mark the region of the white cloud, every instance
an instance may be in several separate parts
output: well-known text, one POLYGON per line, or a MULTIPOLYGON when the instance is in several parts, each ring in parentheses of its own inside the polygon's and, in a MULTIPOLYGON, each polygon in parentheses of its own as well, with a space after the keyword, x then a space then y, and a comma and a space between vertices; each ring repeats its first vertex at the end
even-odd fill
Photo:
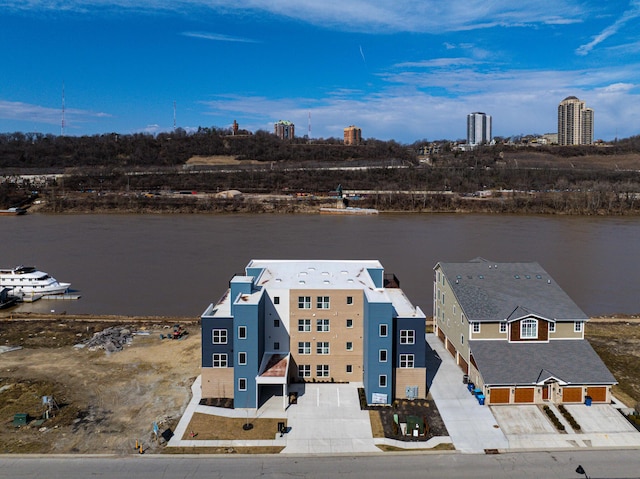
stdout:
POLYGON ((617 33, 621 29, 630 21, 636 18, 640 17, 640 0, 632 0, 630 3, 630 9, 624 12, 621 17, 617 19, 614 23, 606 28, 592 39, 592 41, 577 48, 576 53, 583 56, 588 54, 598 45, 617 33))
POLYGON ((405 31, 437 33, 448 31, 474 30, 499 26, 525 26, 539 24, 563 24, 581 21, 584 14, 583 8, 578 0, 556 0, 551 10, 548 4, 537 0, 495 0, 491 2, 484 0, 401 0, 325 0, 321 2, 314 0, 298 0, 293 6, 290 0, 237 0, 233 2, 226 0, 138 0, 134 2, 127 0, 0 0, 0 9, 19 11, 74 11, 85 13, 108 10, 120 13, 130 11, 146 11, 150 13, 166 11, 178 11, 183 13, 189 9, 208 9, 219 13, 254 14, 262 16, 266 13, 289 18, 320 26, 354 31, 386 33, 405 31))
POLYGON ((260 43, 255 40, 238 37, 233 37, 228 35, 215 33, 205 32, 183 32, 182 35, 189 37, 208 40, 215 41, 229 42, 252 43, 260 43))
MULTIPOLYGON (((31 122, 53 125, 62 125, 62 108, 53 108, 20 102, 15 102, 4 100, 0 100, 0 119, 5 120, 31 122)), ((76 124, 85 123, 100 118, 110 117, 112 115, 102 112, 94 112, 76 109, 65 109, 65 126, 71 128, 76 124)))

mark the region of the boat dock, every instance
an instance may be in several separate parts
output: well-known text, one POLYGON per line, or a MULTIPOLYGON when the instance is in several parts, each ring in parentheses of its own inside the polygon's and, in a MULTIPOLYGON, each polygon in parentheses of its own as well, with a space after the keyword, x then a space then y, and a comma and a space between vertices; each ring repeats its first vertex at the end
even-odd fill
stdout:
POLYGON ((18 296, 18 301, 27 303, 31 303, 37 301, 41 299, 52 300, 79 300, 82 296, 78 294, 67 293, 62 294, 48 294, 50 295, 42 294, 23 294, 22 296, 18 296))

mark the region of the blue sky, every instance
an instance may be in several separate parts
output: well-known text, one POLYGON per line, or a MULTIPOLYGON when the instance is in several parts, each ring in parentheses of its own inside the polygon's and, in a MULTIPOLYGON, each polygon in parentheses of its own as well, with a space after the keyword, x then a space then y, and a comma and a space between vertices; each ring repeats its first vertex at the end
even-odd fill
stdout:
POLYGON ((343 127, 354 124, 361 128, 363 137, 411 143, 421 139, 458 139, 466 136, 466 114, 479 110, 493 116, 493 135, 506 136, 557 131, 557 104, 568 95, 575 95, 595 110, 595 137, 610 140, 640 134, 640 0, 294 0, 0 0, 0 42, 4 47, 0 67, 0 132, 22 131, 61 134, 62 87, 65 92, 65 135, 171 131, 176 103, 176 125, 188 130, 203 126, 229 127, 235 119, 243 129, 273 131, 273 123, 281 118, 295 122, 297 137, 307 133, 310 114, 312 138, 342 137, 343 127))

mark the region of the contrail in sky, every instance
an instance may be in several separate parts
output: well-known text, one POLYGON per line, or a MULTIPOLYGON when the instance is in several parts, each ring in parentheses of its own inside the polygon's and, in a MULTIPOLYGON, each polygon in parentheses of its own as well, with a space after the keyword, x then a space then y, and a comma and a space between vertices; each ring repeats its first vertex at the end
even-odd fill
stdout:
POLYGON ((359 45, 359 50, 364 63, 366 64, 366 59, 361 45, 359 45))

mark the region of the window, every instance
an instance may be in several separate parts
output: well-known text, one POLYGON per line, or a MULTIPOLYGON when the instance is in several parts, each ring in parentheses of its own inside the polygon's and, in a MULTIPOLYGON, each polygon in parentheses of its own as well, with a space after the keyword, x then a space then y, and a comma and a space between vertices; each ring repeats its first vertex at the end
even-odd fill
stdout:
POLYGON ((574 332, 582 332, 582 327, 583 323, 580 321, 575 321, 574 324, 574 332))
POLYGON ((346 350, 348 351, 352 351, 353 349, 353 343, 351 342, 346 342, 346 350))
POLYGON ((413 330, 401 330, 400 333, 400 344, 415 344, 415 331, 413 330))
POLYGON ((330 307, 330 301, 329 296, 318 296, 317 299, 317 308, 320 309, 329 309, 330 307))
POLYGON ((301 309, 311 309, 311 297, 309 296, 299 296, 298 299, 298 308, 301 309))
POLYGON ((247 337, 247 330, 246 326, 239 326, 238 329, 238 339, 246 339, 247 337))
POLYGON ((461 334, 461 344, 464 345, 464 335, 461 334))
POLYGON ((227 358, 227 354, 225 353, 214 353, 213 356, 213 366, 211 367, 218 368, 226 368, 228 363, 227 358))
POLYGON ((346 365, 346 373, 352 373, 353 369, 352 370, 352 365, 346 365))
POLYGON ((274 299, 274 304, 276 305, 280 304, 280 298, 279 296, 275 296, 274 299))
POLYGON ((311 320, 309 319, 299 319, 298 322, 298 331, 301 332, 310 332, 311 330, 311 320))
POLYGON ((386 387, 387 385, 387 376, 385 375, 379 375, 379 387, 386 387))
POLYGON ((353 320, 351 319, 347 319, 346 322, 346 327, 349 328, 353 328, 353 320))
POLYGON ((238 389, 241 391, 246 391, 247 389, 247 379, 245 378, 239 378, 238 381, 238 389))
POLYGON ((316 376, 319 377, 329 377, 329 365, 317 365, 316 368, 316 376))
POLYGON ((317 321, 316 319, 317 332, 329 332, 329 319, 318 319, 317 321))
POLYGON ((311 375, 311 366, 309 365, 298 365, 298 376, 302 378, 310 377, 311 375))
POLYGON ((280 343, 278 342, 274 342, 274 350, 277 351, 280 349, 280 343))
POLYGON ((320 355, 326 355, 330 354, 329 351, 329 342, 317 342, 317 344, 316 353, 320 355))
POLYGON ((385 324, 380 324, 379 329, 379 336, 382 337, 387 337, 388 335, 388 326, 385 324))
POLYGON ((499 326, 499 332, 502 333, 506 333, 507 331, 507 323, 505 322, 501 322, 499 326))
POLYGON ((532 319, 528 319, 521 322, 521 338, 526 339, 533 339, 537 338, 537 320, 532 319))
POLYGON ((213 330, 212 331, 212 340, 213 344, 227 344, 227 330, 225 329, 215 329, 213 330))
POLYGON ((472 327, 473 333, 480 333, 481 329, 481 326, 479 322, 473 322, 472 325, 473 325, 472 327))
POLYGON ((247 363, 247 353, 245 352, 239 352, 238 355, 238 364, 241 365, 246 365, 247 363))
POLYGON ((387 350, 379 350, 379 362, 387 362, 387 350))
POLYGON ((463 313, 461 313, 461 324, 464 324, 465 320, 465 317, 463 313))
POLYGON ((399 367, 402 368, 414 368, 414 354, 400 354, 399 358, 400 362, 399 367))
POLYGON ((276 319, 275 319, 273 323, 275 328, 279 328, 280 326, 280 320, 276 319))
POLYGON ((351 296, 347 296, 346 301, 346 302, 348 305, 352 305, 353 303, 353 297, 351 296))
POLYGON ((308 355, 311 354, 311 349, 310 342, 298 342, 298 354, 304 355, 308 355))
POLYGON ((453 315, 455 316, 457 313, 457 309, 455 303, 453 306, 453 315))
POLYGON ((554 333, 556 330, 556 323, 552 322, 549 322, 549 331, 550 333, 554 333))
POLYGON ((445 294, 443 291, 442 296, 442 304, 445 305, 445 294))

